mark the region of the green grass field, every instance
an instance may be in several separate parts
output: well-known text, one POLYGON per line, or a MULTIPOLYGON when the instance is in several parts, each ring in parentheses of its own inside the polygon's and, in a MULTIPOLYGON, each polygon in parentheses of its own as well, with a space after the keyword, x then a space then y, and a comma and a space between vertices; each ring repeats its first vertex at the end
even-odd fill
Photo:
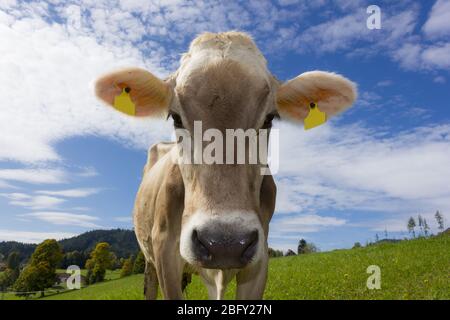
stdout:
MULTIPOLYGON (((264 298, 269 299, 450 299, 450 238, 448 234, 426 239, 418 239, 393 243, 380 244, 359 249, 343 250, 289 257, 270 259, 269 278, 264 298), (378 265, 381 269, 381 290, 369 290, 366 286, 366 280, 370 275, 365 272, 369 265, 378 265)), ((126 278, 108 281, 79 290, 47 296, 43 299, 143 299, 143 275, 134 275, 126 278)), ((207 293, 199 278, 195 276, 187 289, 187 299, 207 299, 207 293)), ((234 295, 235 284, 231 283, 225 298, 232 299, 234 295)))

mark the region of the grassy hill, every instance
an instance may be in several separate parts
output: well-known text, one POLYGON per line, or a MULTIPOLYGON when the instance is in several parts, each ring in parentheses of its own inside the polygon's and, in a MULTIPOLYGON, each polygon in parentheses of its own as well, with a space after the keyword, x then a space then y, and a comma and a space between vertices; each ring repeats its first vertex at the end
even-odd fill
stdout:
MULTIPOLYGON (((445 234, 427 239, 418 239, 393 243, 385 243, 358 249, 345 250, 271 259, 269 269, 269 278, 264 299, 450 299, 450 235, 445 234), (381 290, 367 290, 366 281, 369 275, 365 271, 369 265, 378 265, 381 269, 381 290)), ((142 289, 143 283, 143 275, 136 275, 95 285, 83 289, 45 297, 45 299, 143 299, 142 289)), ((187 289, 187 299, 207 299, 207 292, 197 275, 187 289)), ((235 283, 228 288, 226 299, 232 299, 235 283)))

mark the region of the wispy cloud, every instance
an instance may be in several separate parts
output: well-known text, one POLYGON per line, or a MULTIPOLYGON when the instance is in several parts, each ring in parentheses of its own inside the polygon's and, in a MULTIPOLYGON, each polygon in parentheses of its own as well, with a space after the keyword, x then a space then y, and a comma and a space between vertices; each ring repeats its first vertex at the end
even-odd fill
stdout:
POLYGON ((433 80, 435 83, 444 84, 446 83, 446 78, 442 76, 438 76, 433 79, 433 80))
POLYGON ((113 219, 118 222, 128 223, 132 223, 133 220, 131 216, 121 216, 117 217, 114 217, 113 219))
POLYGON ((42 190, 36 191, 36 193, 45 195, 72 198, 81 198, 90 196, 98 193, 102 190, 98 188, 80 188, 76 189, 56 190, 42 190))
POLYGON ((43 211, 41 212, 35 212, 19 215, 22 217, 28 217, 33 218, 53 224, 58 225, 76 226, 88 228, 104 228, 96 223, 100 218, 88 215, 80 214, 76 214, 64 212, 43 211))
POLYGON ((66 200, 59 198, 50 196, 42 195, 30 195, 22 193, 2 193, 0 195, 8 199, 10 205, 24 207, 37 210, 38 209, 43 209, 54 208, 61 204, 65 202, 66 200))
POLYGON ((393 81, 388 79, 387 80, 383 80, 378 82, 376 85, 378 87, 387 87, 393 85, 393 81))
POLYGON ((0 241, 16 241, 26 243, 39 243, 47 239, 52 239, 59 240, 76 236, 76 234, 63 232, 36 232, 30 231, 12 230, 8 230, 0 229, 0 241))
POLYGON ((321 216, 314 214, 305 214, 301 215, 292 215, 290 216, 286 215, 279 218, 275 220, 271 226, 271 234, 272 236, 276 235, 283 236, 289 233, 303 233, 316 232, 322 229, 329 227, 337 227, 345 225, 346 221, 347 220, 334 217, 321 216))
POLYGON ((34 184, 54 184, 65 183, 68 178, 67 172, 61 169, 0 169, 0 180, 5 180, 9 181, 22 182, 34 184))

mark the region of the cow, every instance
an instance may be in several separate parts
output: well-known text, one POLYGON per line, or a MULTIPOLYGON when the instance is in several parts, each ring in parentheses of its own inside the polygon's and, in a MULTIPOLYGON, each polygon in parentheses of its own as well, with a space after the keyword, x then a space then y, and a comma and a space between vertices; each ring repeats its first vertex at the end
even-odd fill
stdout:
MULTIPOLYGON (((184 299, 183 291, 193 273, 200 276, 207 288, 210 299, 222 299, 228 283, 236 278, 236 299, 262 299, 268 274, 268 240, 269 224, 275 208, 276 188, 273 177, 269 174, 261 174, 259 169, 264 164, 196 164, 173 160, 180 158, 178 134, 177 141, 157 144, 150 148, 141 184, 137 194, 133 213, 136 237, 146 260, 144 291, 146 299, 157 299, 158 284, 165 299, 184 299)), ((250 36, 242 32, 202 33, 191 42, 188 52, 182 55, 179 68, 167 78, 163 80, 149 72, 138 68, 122 69, 100 77, 95 84, 96 96, 113 107, 115 98, 125 90, 134 105, 133 117, 172 117, 174 128, 192 133, 195 121, 201 121, 203 130, 214 129, 223 133, 229 129, 265 129, 270 131, 273 119, 277 117, 301 124, 313 106, 317 105, 329 118, 350 107, 356 99, 357 91, 354 83, 338 74, 321 71, 306 72, 284 83, 277 80, 268 70, 266 60, 250 36)))

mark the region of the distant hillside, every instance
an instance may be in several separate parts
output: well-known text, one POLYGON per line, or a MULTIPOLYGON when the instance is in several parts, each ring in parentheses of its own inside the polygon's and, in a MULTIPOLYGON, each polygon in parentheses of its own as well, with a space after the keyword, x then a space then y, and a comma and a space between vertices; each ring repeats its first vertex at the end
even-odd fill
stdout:
MULTIPOLYGON (((87 255, 92 250, 98 242, 108 242, 111 246, 111 248, 118 258, 126 258, 133 254, 135 255, 139 250, 137 241, 133 230, 117 229, 111 230, 95 230, 87 232, 71 238, 60 240, 59 242, 64 252, 79 251, 87 255)), ((7 242, 0 242, 0 253, 6 257, 8 256, 10 252, 16 251, 20 252, 21 260, 26 262, 36 248, 36 244, 27 244, 11 241, 7 242)))
POLYGON ((18 242, 12 241, 8 241, 6 242, 0 242, 0 254, 4 256, 6 261, 6 259, 11 252, 19 252, 21 261, 26 261, 31 255, 34 251, 37 245, 33 244, 26 244, 18 242))
POLYGON ((129 257, 130 254, 136 254, 139 250, 137 241, 133 230, 117 229, 111 230, 95 230, 84 233, 72 238, 66 239, 59 241, 62 247, 64 252, 76 251, 89 252, 93 249, 98 242, 108 242, 111 246, 112 251, 120 258, 125 257, 129 257))

